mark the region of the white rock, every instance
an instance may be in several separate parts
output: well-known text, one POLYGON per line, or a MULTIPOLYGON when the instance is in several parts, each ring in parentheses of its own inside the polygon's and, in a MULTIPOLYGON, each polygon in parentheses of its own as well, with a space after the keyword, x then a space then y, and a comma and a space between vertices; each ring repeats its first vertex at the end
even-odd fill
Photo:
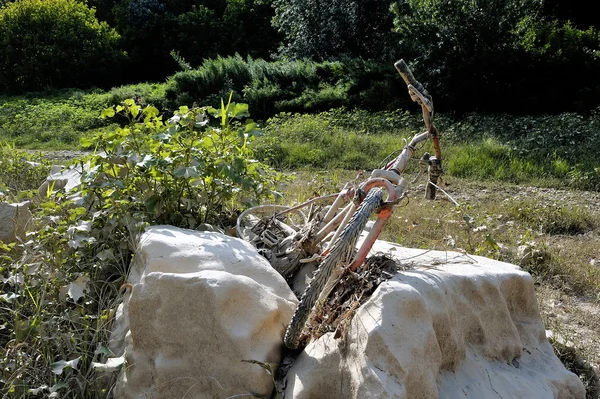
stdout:
POLYGON ((24 238, 32 215, 29 209, 30 203, 26 201, 19 203, 6 203, 0 202, 0 241, 7 243, 14 242, 17 237, 24 238))
POLYGON ((281 355, 281 347, 284 330, 298 302, 283 278, 246 242, 214 232, 200 232, 180 229, 169 226, 154 226, 143 235, 130 272, 130 281, 134 286, 130 299, 126 301, 115 324, 111 349, 120 356, 123 345, 123 335, 127 335, 125 354, 126 363, 123 367, 115 391, 117 398, 220 398, 253 393, 269 396, 273 388, 271 377, 261 366, 243 361, 250 360, 278 365, 281 355))
POLYGON ((49 175, 38 189, 38 194, 42 197, 46 196, 50 188, 54 191, 63 190, 68 193, 80 186, 81 182, 82 168, 79 167, 63 170, 61 166, 53 165, 49 175))
POLYGON ((309 344, 288 373, 285 399, 339 398, 473 398, 585 398, 585 390, 578 377, 566 370, 554 353, 547 339, 540 316, 531 276, 516 266, 476 256, 467 256, 456 253, 406 249, 393 244, 377 242, 372 252, 385 252, 406 264, 412 262, 414 269, 400 273, 390 280, 381 284, 372 296, 357 312, 349 326, 343 339, 336 339, 329 333, 309 344))

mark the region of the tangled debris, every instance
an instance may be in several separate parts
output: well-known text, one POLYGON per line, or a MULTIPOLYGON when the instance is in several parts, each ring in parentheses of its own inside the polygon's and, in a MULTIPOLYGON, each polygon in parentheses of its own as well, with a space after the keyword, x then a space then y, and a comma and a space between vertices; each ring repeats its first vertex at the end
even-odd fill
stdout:
POLYGON ((317 304, 304 330, 303 337, 307 342, 316 339, 329 332, 335 332, 334 339, 343 338, 355 312, 373 293, 381 283, 393 277, 398 271, 408 269, 387 254, 377 254, 367 259, 363 265, 355 273, 346 268, 331 292, 326 301, 317 304))
MULTIPOLYGON (((345 269, 326 300, 317 304, 303 332, 301 341, 310 342, 329 332, 335 332, 334 338, 343 340, 348 327, 357 309, 367 301, 381 283, 392 278, 399 271, 408 270, 411 266, 399 264, 400 262, 385 254, 377 254, 367 259, 363 265, 355 272, 345 269)), ((285 348, 282 360, 275 373, 275 397, 282 398, 285 390, 286 382, 285 378, 294 361, 301 351, 293 351, 285 348)))

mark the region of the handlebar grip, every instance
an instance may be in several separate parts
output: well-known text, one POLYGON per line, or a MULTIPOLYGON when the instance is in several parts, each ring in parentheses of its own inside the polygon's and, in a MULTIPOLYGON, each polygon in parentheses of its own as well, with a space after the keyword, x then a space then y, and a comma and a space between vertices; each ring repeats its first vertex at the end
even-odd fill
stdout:
POLYGON ((430 95, 421 83, 416 80, 408 66, 403 59, 399 59, 401 60, 396 61, 394 65, 397 70, 400 74, 407 85, 411 85, 428 99, 432 99, 430 95))

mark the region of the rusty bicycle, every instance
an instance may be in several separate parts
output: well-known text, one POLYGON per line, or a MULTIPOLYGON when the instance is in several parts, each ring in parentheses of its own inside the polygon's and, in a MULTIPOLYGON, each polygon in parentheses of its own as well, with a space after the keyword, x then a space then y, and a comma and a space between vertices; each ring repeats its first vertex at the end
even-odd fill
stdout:
POLYGON ((431 139, 434 155, 424 154, 419 160, 428 173, 425 198, 434 200, 439 187, 438 182, 443 172, 438 128, 432 122, 434 111, 432 98, 423 85, 416 80, 405 62, 399 59, 394 65, 407 85, 411 99, 421 106, 426 131, 415 135, 401 151, 399 155, 372 172, 368 179, 359 183, 350 181, 339 193, 316 197, 296 206, 262 205, 245 210, 238 218, 236 227, 238 236, 250 242, 289 283, 300 297, 300 302, 286 330, 284 344, 292 350, 300 347, 302 331, 316 302, 327 295, 332 280, 336 278, 336 270, 350 269, 354 271, 362 265, 397 204, 405 198, 408 182, 402 175, 410 159, 414 157, 418 145, 431 139), (365 237, 365 227, 373 214, 378 215, 365 237), (362 234, 361 245, 356 247, 362 234))

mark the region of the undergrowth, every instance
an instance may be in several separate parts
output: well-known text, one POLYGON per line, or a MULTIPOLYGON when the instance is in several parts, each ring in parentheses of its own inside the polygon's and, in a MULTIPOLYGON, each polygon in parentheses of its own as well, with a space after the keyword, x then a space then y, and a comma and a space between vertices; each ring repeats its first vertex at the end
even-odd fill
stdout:
POLYGON ((85 143, 95 152, 69 166, 80 173, 80 189, 67 192, 55 189, 51 182, 48 191, 39 195, 36 190, 46 175, 48 163, 32 165, 24 180, 22 170, 27 168, 33 155, 6 145, 0 146, 0 191, 5 201, 28 198, 33 216, 26 239, 0 244, 0 394, 3 398, 56 397, 101 398, 110 397, 115 375, 111 370, 122 366, 124 360, 113 353, 109 342, 110 328, 119 300, 119 289, 125 281, 130 263, 141 233, 148 224, 169 224, 192 229, 206 223, 230 225, 239 210, 277 195, 274 190, 280 175, 254 159, 248 144, 260 133, 255 123, 248 119, 248 108, 246 104, 222 103, 221 107, 180 107, 167 122, 153 106, 141 107, 130 98, 121 104, 104 110, 101 117, 108 119, 118 117, 126 121, 122 127, 103 129, 85 143), (112 358, 110 368, 104 362, 112 358))

